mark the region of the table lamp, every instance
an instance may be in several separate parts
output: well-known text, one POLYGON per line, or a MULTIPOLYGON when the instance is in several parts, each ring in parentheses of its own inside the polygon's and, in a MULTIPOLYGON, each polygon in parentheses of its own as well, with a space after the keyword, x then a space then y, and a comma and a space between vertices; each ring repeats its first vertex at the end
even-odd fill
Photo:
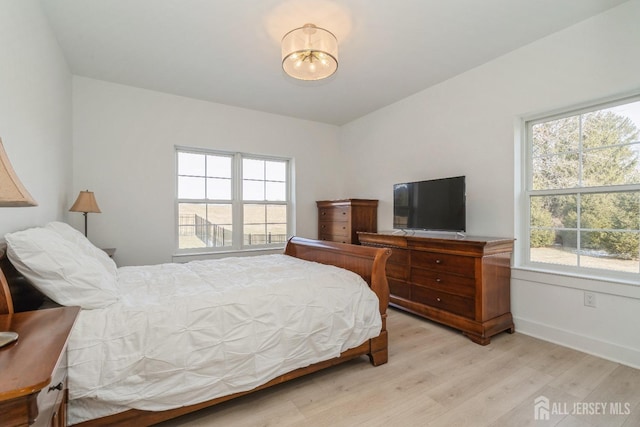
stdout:
MULTIPOLYGON (((20 207, 36 206, 38 205, 22 184, 15 172, 4 149, 1 139, 0 140, 0 207, 20 207)), ((4 301, 0 301, 0 314, 13 314, 14 310, 13 304, 9 287, 4 273, 0 270, 0 287, 1 291, 6 297, 4 301)), ((0 331, 0 348, 18 339, 18 333, 10 331, 0 331)), ((8 329, 11 322, 10 317, 5 325, 0 325, 0 329, 8 329)), ((0 257, 3 256, 4 248, 0 248, 0 257)))
POLYGON ((79 195, 75 202, 69 210, 69 211, 74 212, 82 212, 84 216, 85 227, 84 232, 86 238, 87 234, 87 214, 90 213, 101 213, 101 212, 98 206, 93 192, 87 191, 80 191, 79 195))

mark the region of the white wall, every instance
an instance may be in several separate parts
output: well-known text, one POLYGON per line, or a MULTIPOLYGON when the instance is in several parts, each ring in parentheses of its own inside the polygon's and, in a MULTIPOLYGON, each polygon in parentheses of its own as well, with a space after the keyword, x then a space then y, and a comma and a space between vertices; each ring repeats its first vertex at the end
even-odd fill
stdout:
MULTIPOLYGON (((518 138, 514 137, 516 124, 525 117, 611 96, 640 90, 640 24, 640 1, 634 0, 570 28, 545 38, 346 125, 341 130, 341 142, 346 161, 359 164, 359 168, 345 171, 346 192, 354 197, 380 198, 379 229, 390 229, 392 225, 392 183, 466 174, 468 195, 467 224, 469 234, 517 237, 516 208, 519 187, 518 138)), ((534 273, 518 270, 512 280, 512 307, 517 330, 640 367, 640 287, 611 284, 603 281, 582 281, 569 277, 534 273), (583 307, 583 292, 585 288, 596 291, 599 305, 596 309, 583 307)))
MULTIPOLYGON (((117 247, 115 258, 119 265, 151 264, 171 261, 175 246, 175 145, 289 157, 295 160, 297 236, 317 237, 317 215, 316 200, 341 197, 342 179, 333 171, 337 157, 337 127, 104 82, 81 77, 73 77, 73 125, 74 191, 85 189, 94 191, 102 214, 89 214, 89 238, 100 247, 117 247)), ((82 217, 80 213, 72 221, 78 228, 82 228, 82 217)))
POLYGON ((64 218, 69 202, 68 193, 71 183, 71 76, 66 63, 37 1, 33 0, 4 0, 0 5, 0 137, 10 160, 20 179, 39 205, 34 207, 0 209, 0 238, 6 233, 64 218))

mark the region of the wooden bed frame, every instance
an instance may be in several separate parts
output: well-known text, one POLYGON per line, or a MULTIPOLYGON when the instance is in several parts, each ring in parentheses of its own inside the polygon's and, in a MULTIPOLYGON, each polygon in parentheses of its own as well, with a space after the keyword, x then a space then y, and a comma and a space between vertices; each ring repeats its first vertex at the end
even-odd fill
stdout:
MULTIPOLYGON (((297 258, 336 266, 350 270, 362 276, 379 298, 379 308, 382 321, 382 329, 380 335, 358 346, 342 353, 339 357, 301 368, 280 376, 252 390, 221 397, 197 404, 164 411, 146 411, 134 409, 81 423, 77 426, 147 426, 171 419, 279 384, 367 354, 372 364, 376 366, 386 363, 388 359, 388 340, 386 326, 386 311, 389 300, 389 292, 385 269, 387 260, 391 253, 390 249, 368 247, 293 237, 288 241, 284 253, 297 258)), ((11 265, 5 255, 5 247, 0 247, 0 314, 20 311, 35 309, 42 305, 44 297, 31 286, 11 265)))

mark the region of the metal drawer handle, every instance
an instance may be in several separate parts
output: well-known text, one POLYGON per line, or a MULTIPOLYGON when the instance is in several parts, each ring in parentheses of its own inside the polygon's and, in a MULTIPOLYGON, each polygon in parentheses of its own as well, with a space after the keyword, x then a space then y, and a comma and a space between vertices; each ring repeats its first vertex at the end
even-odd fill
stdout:
POLYGON ((435 280, 438 284, 439 282, 440 284, 441 280, 440 278, 436 278, 435 280))
POLYGON ((440 259, 436 259, 435 263, 437 264, 441 264, 442 261, 440 259))
POLYGON ((441 298, 437 297, 436 300, 439 302, 441 302, 441 298))
POLYGON ((61 382, 54 386, 50 386, 48 389, 48 392, 55 391, 53 390, 57 390, 59 391, 63 389, 63 382, 61 382))

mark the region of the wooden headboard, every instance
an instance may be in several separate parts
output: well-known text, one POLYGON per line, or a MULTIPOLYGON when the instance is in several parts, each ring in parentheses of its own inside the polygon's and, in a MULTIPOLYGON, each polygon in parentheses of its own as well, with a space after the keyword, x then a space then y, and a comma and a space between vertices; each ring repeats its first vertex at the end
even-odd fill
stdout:
POLYGON ((6 252, 6 243, 0 243, 0 314, 5 314, 32 310, 40 308, 46 301, 50 301, 40 292, 23 276, 16 270, 7 257, 6 252))

